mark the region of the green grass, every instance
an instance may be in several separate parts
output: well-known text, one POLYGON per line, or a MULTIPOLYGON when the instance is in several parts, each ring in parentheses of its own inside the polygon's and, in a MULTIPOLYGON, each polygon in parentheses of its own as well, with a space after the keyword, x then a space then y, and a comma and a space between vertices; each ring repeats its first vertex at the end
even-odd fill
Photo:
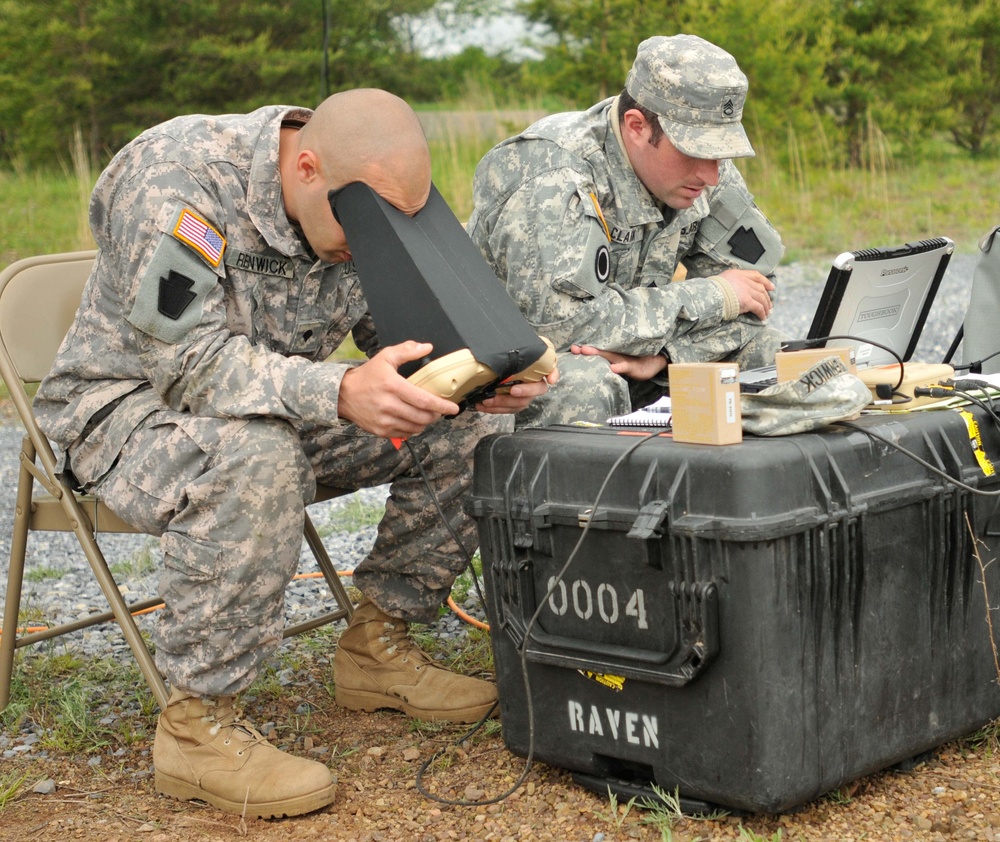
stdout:
POLYGON ((0 811, 17 796, 28 776, 27 772, 22 773, 18 770, 0 770, 0 811))
POLYGON ((442 638, 435 634, 433 628, 414 625, 410 627, 410 634, 415 643, 432 658, 439 659, 444 666, 456 672, 472 676, 492 674, 494 665, 489 632, 469 625, 466 631, 466 635, 461 638, 442 638))
POLYGON ((1000 176, 1000 160, 972 160, 957 154, 907 167, 888 165, 888 169, 851 170, 833 169, 818 171, 797 177, 790 173, 768 168, 765 160, 753 159, 740 164, 757 203, 781 234, 787 249, 785 262, 817 255, 827 256, 847 250, 900 243, 935 236, 951 236, 960 251, 973 252, 980 237, 999 222, 995 186, 1000 176))
POLYGON ((101 721, 107 711, 146 690, 137 666, 130 664, 124 666, 108 659, 83 660, 54 643, 29 657, 20 657, 15 667, 10 705, 0 714, 0 727, 14 731, 20 722, 28 717, 40 726, 43 747, 56 751, 74 754, 87 754, 98 752, 105 746, 131 744, 135 738, 134 731, 121 732, 114 724, 101 721))
POLYGON ((150 537, 146 542, 144 547, 121 560, 110 564, 110 570, 117 580, 132 577, 139 577, 150 573, 156 569, 159 557, 158 548, 158 539, 150 537))
POLYGON ((67 568, 60 568, 45 566, 39 566, 24 572, 24 580, 33 583, 39 583, 50 580, 60 579, 67 572, 67 568))
POLYGON ((321 526, 317 527, 317 531, 322 538, 335 533, 356 532, 363 528, 377 525, 381 520, 385 511, 385 502, 367 503, 362 500, 359 495, 352 495, 345 498, 345 503, 332 509, 329 521, 321 526))
POLYGON ((89 196, 98 173, 83 157, 80 142, 73 152, 73 170, 66 167, 50 173, 17 170, 13 172, 0 171, 0 259, 3 266, 17 259, 37 254, 95 248, 88 226, 88 212, 89 196))
MULTIPOLYGON (((904 166, 879 147, 876 137, 868 166, 857 169, 809 166, 794 163, 811 157, 801 153, 781 155, 758 144, 756 158, 738 161, 758 204, 780 232, 787 248, 786 261, 813 256, 828 256, 846 250, 943 235, 952 236, 961 251, 972 251, 980 236, 998 222, 995 187, 1000 177, 1000 160, 975 160, 942 142, 935 158, 904 166), (791 167, 780 167, 772 162, 782 156, 794 161, 791 167)), ((34 254, 94 247, 86 230, 87 196, 97 172, 74 156, 74 169, 66 168, 49 173, 0 171, 0 259, 3 263, 34 254)), ((494 133, 444 137, 432 142, 434 181, 459 218, 465 220, 471 211, 471 181, 476 162, 494 143, 513 130, 499 115, 494 133)))

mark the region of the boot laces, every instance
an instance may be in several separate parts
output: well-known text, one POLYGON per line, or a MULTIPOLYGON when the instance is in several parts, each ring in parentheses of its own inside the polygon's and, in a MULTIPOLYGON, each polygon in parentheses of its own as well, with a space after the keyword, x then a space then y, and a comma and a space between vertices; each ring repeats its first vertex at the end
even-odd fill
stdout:
POLYGON ((218 698, 202 698, 201 702, 208 711, 200 718, 208 726, 211 736, 215 736, 224 729, 229 732, 224 742, 228 746, 234 738, 239 740, 244 746, 236 753, 240 756, 251 747, 258 743, 266 743, 266 739, 259 733, 253 725, 244 719, 242 711, 237 708, 232 697, 222 697, 218 698))
POLYGON ((402 622, 383 622, 383 632, 378 638, 380 642, 386 645, 386 654, 393 658, 398 654, 402 663, 407 663, 411 660, 415 662, 414 668, 417 672, 425 666, 434 666, 433 662, 412 640, 407 633, 406 624, 402 622))

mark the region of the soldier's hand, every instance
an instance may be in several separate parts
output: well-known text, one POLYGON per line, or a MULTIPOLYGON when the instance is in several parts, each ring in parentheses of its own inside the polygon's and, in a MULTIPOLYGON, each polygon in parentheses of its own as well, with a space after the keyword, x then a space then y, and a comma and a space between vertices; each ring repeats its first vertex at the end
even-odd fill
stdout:
POLYGON ((761 273, 755 270, 727 269, 719 275, 730 284, 739 299, 740 313, 751 313, 761 319, 767 318, 773 307, 769 293, 775 289, 774 283, 761 273))
POLYGON ((600 356, 609 361, 611 371, 618 375, 639 381, 649 380, 656 376, 666 368, 667 360, 663 355, 635 356, 597 349, 593 346, 573 344, 570 349, 573 354, 588 356, 600 356))
POLYGON ((497 394, 476 404, 476 410, 493 414, 507 414, 519 412, 528 406, 532 399, 546 393, 550 385, 554 385, 559 379, 558 368, 554 369, 540 381, 524 381, 511 386, 509 392, 497 394))
POLYGON ((341 384, 338 405, 339 416, 378 436, 403 439, 417 434, 443 416, 458 414, 458 405, 410 383, 397 372, 400 365, 426 357, 432 350, 432 344, 407 341, 383 349, 368 361, 344 374, 341 384))

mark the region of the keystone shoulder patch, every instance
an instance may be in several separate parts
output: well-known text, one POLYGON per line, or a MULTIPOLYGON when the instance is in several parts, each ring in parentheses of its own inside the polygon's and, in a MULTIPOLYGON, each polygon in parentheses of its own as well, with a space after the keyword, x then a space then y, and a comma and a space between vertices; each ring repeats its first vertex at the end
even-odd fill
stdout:
POLYGON ((753 228, 741 227, 733 232, 728 241, 731 252, 734 256, 749 263, 756 263, 763 255, 766 250, 753 228))
POLYGON ((187 308, 195 300, 196 295, 192 290, 195 284, 193 280, 178 272, 172 270, 165 276, 159 278, 157 311, 173 321, 178 320, 187 308))

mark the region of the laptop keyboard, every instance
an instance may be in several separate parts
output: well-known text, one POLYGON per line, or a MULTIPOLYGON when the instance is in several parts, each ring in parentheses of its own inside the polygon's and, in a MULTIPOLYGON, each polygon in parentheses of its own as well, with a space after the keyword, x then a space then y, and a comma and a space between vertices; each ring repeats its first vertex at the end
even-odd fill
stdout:
POLYGON ((757 392, 776 384, 778 382, 777 378, 776 367, 772 365, 753 369, 749 369, 740 373, 740 385, 741 391, 748 392, 757 392))

